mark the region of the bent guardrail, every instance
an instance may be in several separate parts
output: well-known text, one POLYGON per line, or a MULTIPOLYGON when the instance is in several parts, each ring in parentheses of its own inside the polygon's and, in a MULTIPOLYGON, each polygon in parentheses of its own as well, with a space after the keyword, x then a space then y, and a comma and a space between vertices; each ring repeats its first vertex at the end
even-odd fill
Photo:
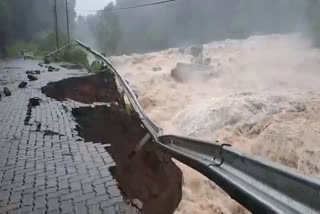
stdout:
MULTIPOLYGON (((214 143, 210 143, 193 139, 175 136, 163 136, 161 128, 155 125, 144 113, 135 95, 130 88, 127 83, 105 57, 88 46, 79 41, 75 41, 78 45, 82 47, 104 62, 114 74, 125 93, 134 110, 137 112, 141 120, 142 124, 150 134, 153 141, 157 146, 165 152, 170 154, 176 159, 184 163, 198 171, 209 178, 223 189, 235 200, 254 213, 320 213, 320 180, 315 179, 298 174, 287 168, 270 162, 250 157, 244 153, 238 152, 230 148, 226 144, 221 145, 214 143)), ((147 137, 138 144, 141 146, 146 142, 147 137)))
POLYGON ((115 75, 126 95, 135 111, 137 112, 143 124, 148 130, 152 135, 154 139, 155 138, 162 133, 161 129, 154 124, 143 112, 141 107, 135 95, 130 88, 127 83, 106 58, 101 54, 93 50, 88 46, 77 40, 76 43, 90 52, 94 55, 101 60, 106 63, 106 64, 111 70, 115 75))
POLYGON ((320 213, 320 181, 294 172, 287 168, 267 161, 250 157, 244 153, 238 152, 228 147, 217 144, 186 138, 174 136, 160 136, 159 139, 163 143, 162 147, 180 161, 190 166, 203 174, 220 186, 223 189, 234 199, 254 213, 320 213), (219 164, 224 161, 222 165, 219 164))

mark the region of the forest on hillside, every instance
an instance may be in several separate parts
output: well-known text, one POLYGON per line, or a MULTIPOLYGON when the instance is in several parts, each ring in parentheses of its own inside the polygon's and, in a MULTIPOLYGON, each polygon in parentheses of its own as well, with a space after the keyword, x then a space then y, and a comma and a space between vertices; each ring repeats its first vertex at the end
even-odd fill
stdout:
MULTIPOLYGON (((135 52, 146 52, 194 44, 201 44, 216 40, 245 38, 251 35, 259 34, 282 33, 301 32, 307 37, 313 39, 314 44, 320 45, 320 0, 223 0, 177 0, 173 2, 146 7, 124 10, 113 10, 119 8, 127 7, 158 1, 156 0, 118 0, 115 6, 112 2, 102 10, 93 15, 76 17, 75 4, 77 0, 69 0, 70 23, 73 38, 81 40, 100 51, 110 55, 129 54, 135 52)), ((53 0, 0 0, 0 45, 1 53, 5 55, 5 50, 10 46, 18 42, 31 43, 37 42, 54 32, 53 0)), ((59 32, 65 35, 66 21, 64 0, 58 0, 58 18, 59 32)), ((54 43, 54 34, 48 43, 54 43)))
MULTIPOLYGON (((55 23, 54 14, 54 0, 0 0, 0 54, 5 55, 9 46, 17 44, 25 44, 20 46, 22 46, 33 43, 33 44, 42 43, 43 48, 51 49, 55 48, 53 31, 54 32, 55 23)), ((58 22, 59 30, 63 35, 66 30, 65 0, 57 0, 58 22)), ((75 0, 68 0, 69 6, 69 14, 71 27, 75 21, 76 14, 74 9, 75 5, 75 0)))
POLYGON ((315 44, 320 42, 320 0, 308 0, 304 1, 296 0, 205 0, 198 1, 194 0, 179 0, 164 4, 127 10, 119 10, 112 11, 113 8, 120 8, 146 4, 155 1, 145 0, 118 0, 116 6, 110 4, 102 11, 100 11, 95 15, 79 18, 76 35, 82 40, 89 42, 92 46, 110 54, 126 54, 136 52, 144 52, 155 51, 172 47, 207 43, 214 40, 235 39, 247 38, 249 35, 260 34, 281 33, 302 32, 305 36, 314 40, 315 44))

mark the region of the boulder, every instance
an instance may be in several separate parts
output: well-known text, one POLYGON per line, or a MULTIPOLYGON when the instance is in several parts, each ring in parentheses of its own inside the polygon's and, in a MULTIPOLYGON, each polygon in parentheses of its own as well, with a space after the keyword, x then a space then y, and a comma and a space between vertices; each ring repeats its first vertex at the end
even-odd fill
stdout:
POLYGON ((39 79, 35 76, 31 74, 30 74, 27 76, 30 81, 35 81, 39 79))
POLYGON ((211 63, 211 58, 206 58, 205 60, 204 58, 203 64, 206 65, 210 65, 211 63))
POLYGON ((161 71, 163 69, 159 66, 155 66, 157 67, 153 67, 153 71, 161 71))
POLYGON ((25 88, 27 86, 27 82, 23 81, 17 86, 20 88, 25 88))
POLYGON ((198 80, 204 81, 209 79, 210 78, 218 76, 218 72, 215 71, 214 67, 208 65, 198 64, 197 64, 177 63, 176 67, 171 71, 171 77, 173 77, 176 81, 183 82, 198 80))
POLYGON ((6 87, 4 87, 3 91, 6 97, 7 96, 11 96, 11 91, 6 87))
POLYGON ((201 54, 203 50, 203 46, 201 45, 197 46, 195 46, 191 47, 190 52, 193 57, 197 57, 201 54))
POLYGON ((181 48, 179 48, 178 51, 180 54, 184 54, 185 52, 185 48, 183 47, 181 48))

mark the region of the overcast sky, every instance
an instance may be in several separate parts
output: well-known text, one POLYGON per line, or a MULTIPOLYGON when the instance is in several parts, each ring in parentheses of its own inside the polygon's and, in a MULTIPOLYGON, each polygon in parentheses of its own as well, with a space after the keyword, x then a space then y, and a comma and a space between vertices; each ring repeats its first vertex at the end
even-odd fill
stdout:
POLYGON ((107 4, 111 2, 115 2, 115 0, 76 0, 76 11, 78 15, 86 15, 93 14, 96 12, 84 11, 87 10, 99 10, 104 8, 107 4))

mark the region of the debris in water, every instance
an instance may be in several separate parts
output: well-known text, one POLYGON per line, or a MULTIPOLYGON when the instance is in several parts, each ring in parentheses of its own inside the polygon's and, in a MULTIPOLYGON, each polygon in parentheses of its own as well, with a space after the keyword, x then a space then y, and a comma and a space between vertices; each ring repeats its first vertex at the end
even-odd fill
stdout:
POLYGON ((163 69, 159 66, 155 66, 157 67, 153 67, 153 71, 161 71, 163 69))
POLYGON ((206 65, 210 65, 211 63, 211 58, 208 58, 204 59, 204 60, 203 64, 206 65))
POLYGON ((176 67, 171 71, 171 75, 175 80, 180 82, 195 81, 203 81, 207 80, 211 77, 217 77, 219 74, 212 66, 203 64, 193 64, 181 63, 177 63, 176 67))
POLYGON ((191 47, 190 51, 192 56, 194 57, 198 57, 203 51, 203 46, 201 45, 197 46, 195 46, 191 47))

